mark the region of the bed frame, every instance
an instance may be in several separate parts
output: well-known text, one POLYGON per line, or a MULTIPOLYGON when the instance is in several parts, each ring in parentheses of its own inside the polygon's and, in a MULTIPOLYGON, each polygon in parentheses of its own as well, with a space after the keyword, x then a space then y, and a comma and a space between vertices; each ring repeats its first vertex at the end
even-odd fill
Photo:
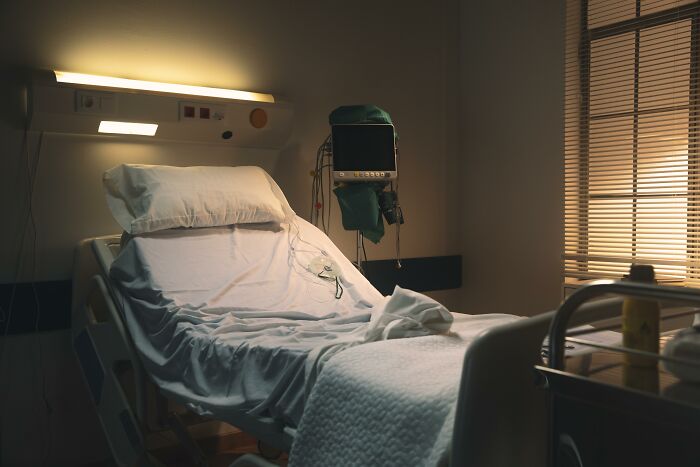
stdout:
MULTIPOLYGON (((149 453, 153 436, 168 431, 174 434, 196 465, 207 465, 205 457, 190 434, 187 427, 208 420, 184 409, 185 401, 179 400, 177 396, 163 391, 152 382, 143 366, 123 320, 123 313, 116 304, 125 309, 129 305, 116 288, 111 287, 107 275, 113 261, 120 249, 121 239, 119 235, 83 240, 76 249, 73 285, 72 321, 72 336, 74 349, 113 456, 118 465, 160 466, 160 462, 149 453)), ((259 445, 260 451, 272 457, 283 450, 289 452, 296 430, 270 418, 251 416, 242 412, 235 415, 235 420, 223 420, 262 441, 264 445, 259 445)), ((249 455, 234 465, 273 465, 261 460, 252 461, 249 455)))
MULTIPOLYGON (((113 455, 117 465, 160 466, 160 462, 149 453, 149 439, 154 432, 173 431, 196 465, 207 465, 205 458, 188 432, 185 422, 197 416, 173 409, 173 402, 183 404, 177 397, 160 390, 149 380, 125 326, 122 313, 115 304, 128 307, 128 303, 108 281, 106 275, 120 248, 120 236, 109 236, 81 241, 76 250, 73 286, 72 335, 76 355, 113 455)), ((471 344, 465 356, 452 443, 451 465, 481 467, 522 465, 543 466, 547 464, 547 408, 545 394, 537 384, 534 366, 541 363, 541 346, 555 311, 488 329, 471 344)), ((260 418, 241 413, 233 419, 224 421, 250 434, 275 450, 289 452, 296 431, 270 418, 260 418)), ((603 300, 582 307, 572 320, 571 325, 619 315, 621 300, 603 300)), ((237 467, 274 465, 255 455, 247 455, 232 464, 237 467)))

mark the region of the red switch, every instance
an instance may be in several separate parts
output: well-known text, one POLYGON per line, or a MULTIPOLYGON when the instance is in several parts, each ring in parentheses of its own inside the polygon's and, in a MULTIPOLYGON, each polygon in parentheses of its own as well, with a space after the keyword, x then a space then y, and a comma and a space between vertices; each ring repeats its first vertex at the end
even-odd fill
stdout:
POLYGON ((195 107, 193 106, 184 106, 184 117, 189 118, 195 118, 195 107))
POLYGON ((201 107, 199 110, 199 117, 202 119, 210 119, 210 109, 205 107, 201 107))

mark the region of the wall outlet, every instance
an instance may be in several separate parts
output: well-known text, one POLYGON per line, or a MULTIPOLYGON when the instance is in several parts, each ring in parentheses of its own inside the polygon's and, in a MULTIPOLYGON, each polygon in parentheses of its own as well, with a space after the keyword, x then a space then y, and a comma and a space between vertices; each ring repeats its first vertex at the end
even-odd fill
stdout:
POLYGON ((116 112, 117 102, 117 98, 114 93, 89 91, 78 90, 76 93, 76 112, 93 114, 106 115, 114 114, 116 112))
POLYGON ((180 121, 221 121, 225 119, 226 107, 223 105, 210 103, 196 102, 179 102, 179 117, 180 121))

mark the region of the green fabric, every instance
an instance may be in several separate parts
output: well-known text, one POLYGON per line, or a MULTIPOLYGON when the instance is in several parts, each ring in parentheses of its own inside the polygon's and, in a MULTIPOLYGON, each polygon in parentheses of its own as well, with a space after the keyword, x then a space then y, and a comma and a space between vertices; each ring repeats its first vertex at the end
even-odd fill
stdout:
MULTIPOLYGON (((360 230, 364 236, 374 243, 378 243, 384 235, 384 223, 378 197, 388 182, 374 183, 367 183, 363 182, 344 185, 334 189, 341 209, 342 223, 345 230, 360 230)), ((355 124, 368 123, 393 124, 392 119, 386 111, 374 105, 351 105, 339 107, 332 111, 329 117, 329 124, 355 124)), ((394 137, 398 140, 398 136, 394 128, 394 137)))
MULTIPOLYGON (((393 124, 390 114, 378 107, 373 105, 351 105, 339 107, 332 111, 328 118, 331 125, 336 124, 373 123, 388 124, 393 124)), ((394 128, 394 135, 398 140, 398 136, 394 128)))
POLYGON ((345 230, 360 230, 364 236, 374 243, 378 243, 384 235, 384 225, 382 216, 378 201, 378 193, 383 190, 383 184, 367 183, 357 183, 338 187, 333 190, 338 200, 341 209, 342 217, 342 223, 345 230))

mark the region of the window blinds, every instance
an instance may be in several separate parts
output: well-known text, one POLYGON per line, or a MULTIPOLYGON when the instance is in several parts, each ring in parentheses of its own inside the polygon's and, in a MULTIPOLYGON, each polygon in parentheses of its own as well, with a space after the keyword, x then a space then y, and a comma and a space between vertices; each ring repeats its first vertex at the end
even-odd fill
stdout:
POLYGON ((564 268, 566 278, 621 278, 632 262, 653 264, 660 279, 700 286, 700 198, 698 72, 698 45, 700 1, 660 0, 567 0, 565 128, 565 237, 564 268))

